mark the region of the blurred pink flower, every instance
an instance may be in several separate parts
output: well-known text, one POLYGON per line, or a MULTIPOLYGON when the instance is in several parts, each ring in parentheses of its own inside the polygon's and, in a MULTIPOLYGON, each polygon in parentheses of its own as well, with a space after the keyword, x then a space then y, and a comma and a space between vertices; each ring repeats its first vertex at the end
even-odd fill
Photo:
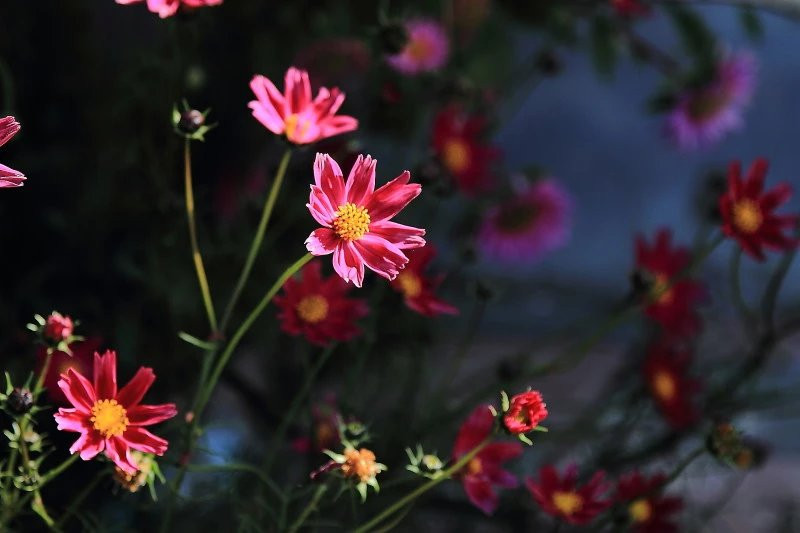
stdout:
POLYGON ((201 7, 218 5, 222 4, 223 0, 116 0, 116 3, 126 5, 146 1, 148 9, 152 12, 157 14, 162 18, 166 18, 175 15, 181 9, 193 9, 201 7))
POLYGON ((449 42, 444 29, 439 22, 432 19, 420 19, 409 19, 405 24, 408 37, 408 41, 402 52, 387 57, 387 62, 398 71, 405 74, 416 74, 422 72, 431 72, 439 69, 446 63, 449 53, 449 42))
POLYGON ((280 93, 272 81, 261 75, 255 75, 249 84, 257 99, 248 103, 254 117, 276 136, 285 134, 287 139, 294 144, 306 144, 354 130, 358 127, 358 121, 353 116, 335 115, 345 100, 345 95, 337 88, 328 89, 322 86, 316 96, 312 101, 312 92, 308 72, 290 66, 285 76, 284 94, 280 93))
POLYGON ((478 246, 485 255, 505 261, 533 261, 564 244, 569 239, 571 220, 572 202, 567 192, 553 179, 547 178, 530 185, 508 201, 492 208, 487 213, 478 234, 478 246))
POLYGON ((409 184, 410 173, 406 171, 375 191, 375 170, 377 161, 368 156, 359 155, 345 183, 340 167, 329 155, 318 153, 314 165, 315 185, 311 186, 310 200, 307 206, 315 220, 324 227, 314 230, 305 242, 308 251, 317 256, 333 254, 333 265, 336 272, 347 282, 352 281, 357 288, 362 286, 365 266, 392 281, 410 260, 402 250, 423 247, 425 230, 389 221, 421 193, 420 184, 409 184))
MULTIPOLYGON (((21 187, 26 178, 23 174, 0 163, 0 188, 21 187)), ((0 146, 2 146, 12 138, 20 129, 20 124, 10 115, 0 119, 0 146)))
POLYGON ((716 143, 729 133, 741 127, 743 123, 742 115, 745 107, 749 104, 754 90, 756 74, 756 60, 749 52, 725 57, 718 65, 715 79, 706 86, 687 90, 680 96, 676 105, 667 116, 666 129, 670 138, 682 149, 691 150, 716 143))

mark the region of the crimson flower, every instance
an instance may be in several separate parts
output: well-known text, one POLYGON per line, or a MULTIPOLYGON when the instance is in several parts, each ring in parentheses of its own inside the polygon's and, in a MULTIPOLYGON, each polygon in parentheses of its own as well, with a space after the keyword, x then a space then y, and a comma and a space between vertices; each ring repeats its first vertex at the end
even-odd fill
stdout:
POLYGON ((314 166, 315 185, 312 185, 308 207, 314 219, 324 227, 314 230, 305 242, 308 251, 317 256, 333 254, 333 265, 336 272, 347 282, 352 281, 357 288, 362 286, 365 266, 389 280, 393 280, 409 261, 403 250, 425 246, 425 230, 396 223, 390 220, 421 193, 420 184, 409 184, 410 174, 407 170, 375 191, 375 173, 376 161, 369 156, 359 156, 352 168, 346 182, 338 165, 328 154, 317 154, 314 166))
POLYGON ((649 246, 641 235, 636 240, 636 270, 647 280, 647 288, 645 314, 660 325, 668 333, 675 336, 692 336, 699 331, 701 323, 695 307, 706 298, 706 291, 702 284, 687 278, 678 279, 690 262, 690 254, 686 247, 673 247, 671 243, 671 232, 664 228, 658 231, 653 246, 649 246))
POLYGON ((289 142, 300 145, 314 142, 356 129, 359 123, 354 117, 336 114, 345 99, 345 95, 337 88, 328 89, 322 86, 313 100, 311 86, 307 71, 291 67, 286 71, 284 93, 280 93, 272 81, 261 75, 255 75, 249 84, 257 99, 248 103, 254 117, 275 135, 285 135, 289 142))
MULTIPOLYGON (((0 163, 0 188, 9 188, 22 186, 26 178, 23 174, 0 163)), ((7 143, 20 129, 20 124, 10 115, 0 119, 0 147, 7 143)))
POLYGON ((632 528, 636 533, 675 533, 679 531, 679 527, 671 520, 673 515, 683 507, 681 498, 666 496, 658 492, 666 480, 666 476, 662 474, 656 474, 648 479, 642 476, 637 470, 628 475, 621 477, 618 481, 616 498, 618 502, 627 505, 627 509, 632 528))
POLYGON ((346 294, 351 288, 337 276, 330 276, 325 280, 321 275, 321 265, 319 261, 313 261, 303 268, 300 280, 292 279, 287 280, 283 287, 283 294, 276 296, 274 300, 280 310, 278 315, 282 330, 291 335, 304 335, 311 343, 322 346, 326 345, 331 341, 348 341, 362 332, 355 322, 368 314, 368 306, 363 300, 347 298, 346 294))
POLYGON ((600 498, 601 494, 607 491, 609 487, 604 481, 604 472, 599 471, 594 474, 587 483, 582 486, 577 486, 578 470, 577 465, 572 464, 566 470, 563 478, 559 478, 557 470, 551 465, 547 465, 540 470, 539 483, 530 478, 526 480, 526 485, 534 499, 546 513, 558 517, 571 524, 579 525, 587 524, 611 505, 611 501, 600 498))
POLYGON ((93 383, 72 367, 62 375, 58 385, 74 408, 60 408, 54 416, 59 430, 81 433, 80 438, 70 447, 70 453, 79 452, 82 460, 89 460, 102 452, 121 469, 129 474, 134 474, 138 468, 130 450, 136 450, 150 454, 163 455, 169 445, 167 441, 143 428, 174 417, 177 413, 175 404, 141 405, 141 400, 156 378, 151 368, 141 367, 130 382, 121 389, 117 391, 116 362, 116 352, 109 350, 104 355, 94 354, 94 378, 93 383))
MULTIPOLYGON (((50 362, 43 382, 44 386, 51 401, 59 405, 66 405, 70 403, 57 384, 62 374, 66 374, 71 367, 80 374, 88 377, 93 375, 93 354, 98 351, 103 341, 98 337, 92 337, 85 340, 72 343, 69 347, 72 355, 62 351, 53 351, 50 362)), ((48 348, 41 346, 37 351, 37 374, 41 371, 47 355, 48 348)))
MULTIPOLYGON (((502 464, 522 454, 523 448, 519 442, 489 443, 468 462, 459 474, 460 479, 470 501, 488 515, 493 513, 498 504, 498 496, 493 487, 514 488, 518 486, 518 481, 514 475, 502 469, 502 464)), ((479 445, 491 432, 495 421, 489 405, 483 405, 476 408, 460 428, 453 449, 453 459, 457 460, 479 445)))
POLYGON ((683 429, 697 422, 699 418, 699 413, 694 403, 693 397, 700 389, 700 382, 687 376, 692 355, 686 348, 674 346, 662 341, 653 344, 649 349, 644 368, 644 375, 647 386, 659 410, 670 425, 676 429, 683 429))
MULTIPOLYGON (((223 0, 146 0, 147 6, 150 12, 158 14, 162 18, 166 18, 174 15, 180 10, 190 10, 207 6, 213 6, 222 4, 223 0)), ((145 0, 116 0, 116 3, 126 5, 141 2, 145 0)))
POLYGON ((548 414, 546 407, 541 395, 538 391, 529 391, 515 395, 511 398, 509 408, 505 413, 503 419, 506 429, 513 434, 523 434, 534 430, 539 424, 548 414))
POLYGON ((481 115, 469 115, 457 106, 449 106, 438 113, 433 122, 433 148, 444 166, 453 177, 457 185, 465 194, 474 195, 488 189, 491 183, 490 163, 499 155, 499 151, 485 142, 486 119, 481 115))
POLYGON ((764 247, 775 250, 782 251, 795 248, 800 241, 784 234, 784 230, 795 227, 800 217, 793 215, 777 215, 773 213, 776 208, 788 201, 792 193, 791 186, 787 183, 781 183, 767 192, 763 192, 764 179, 768 168, 768 161, 759 157, 751 166, 744 181, 741 177, 740 163, 736 160, 730 164, 728 175, 728 190, 720 197, 719 206, 723 220, 722 231, 728 236, 736 239, 744 251, 758 260, 765 260, 764 247))
POLYGON ((611 5, 620 16, 627 17, 639 17, 649 15, 651 11, 651 7, 643 2, 642 0, 610 0, 611 5))
POLYGON ((420 314, 431 317, 441 314, 458 314, 457 308, 441 300, 436 296, 435 292, 444 277, 425 275, 425 270, 436 254, 436 249, 429 244, 421 249, 412 250, 407 253, 409 260, 407 267, 391 282, 391 287, 403 295, 406 306, 420 314))

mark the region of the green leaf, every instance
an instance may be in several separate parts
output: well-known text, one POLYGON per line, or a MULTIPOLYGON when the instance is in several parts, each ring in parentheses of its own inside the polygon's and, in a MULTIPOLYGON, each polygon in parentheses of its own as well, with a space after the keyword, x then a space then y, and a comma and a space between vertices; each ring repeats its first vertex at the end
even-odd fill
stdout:
POLYGON ((599 16, 593 19, 591 30, 592 56, 593 65, 598 73, 603 76, 609 77, 613 74, 617 61, 618 55, 616 30, 611 20, 606 17, 599 16))
POLYGON ((216 350, 217 344, 215 343, 204 341, 185 332, 182 331, 178 333, 178 337, 182 340, 194 346, 202 349, 207 351, 216 350))

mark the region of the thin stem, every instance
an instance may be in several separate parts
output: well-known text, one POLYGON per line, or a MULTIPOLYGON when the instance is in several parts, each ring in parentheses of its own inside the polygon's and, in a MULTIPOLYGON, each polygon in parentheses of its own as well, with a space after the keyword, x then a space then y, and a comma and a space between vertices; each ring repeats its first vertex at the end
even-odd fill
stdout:
POLYGON ((276 483, 257 467, 246 463, 226 463, 224 464, 210 464, 206 465, 190 464, 186 466, 186 470, 193 472, 204 473, 210 473, 230 471, 236 472, 249 473, 255 475, 266 486, 271 489, 280 500, 286 498, 276 483))
POLYGON ((187 216, 193 260, 209 324, 214 335, 218 330, 217 321, 201 253, 198 244, 195 217, 195 207, 192 180, 192 176, 190 139, 186 139, 184 145, 184 155, 185 199, 187 216))
POLYGON ((59 465, 46 473, 41 479, 37 487, 40 491, 44 486, 55 478, 68 468, 79 458, 79 454, 76 453, 71 455, 59 465))
POLYGON ((48 349, 46 353, 45 360, 38 377, 32 392, 34 399, 38 398, 38 396, 42 390, 45 377, 47 374, 53 355, 53 349, 48 349))
POLYGON ((269 475, 277 450, 280 445, 289 426, 294 419, 302 403, 309 391, 317 375, 331 356, 335 349, 336 345, 334 344, 325 349, 311 369, 306 374, 306 378, 300 389, 296 393, 291 403, 286 415, 281 422, 273 437, 273 444, 265 460, 263 470, 265 475, 269 475))
POLYGON ((451 478, 453 474, 457 473, 485 447, 492 441, 492 435, 490 435, 462 457, 450 467, 443 471, 442 475, 425 483, 396 501, 382 512, 372 519, 355 529, 353 533, 366 533, 374 530, 374 528, 417 498, 443 481, 451 478))
POLYGON ((773 331, 775 327, 774 320, 774 316, 777 300, 781 287, 790 267, 796 256, 798 250, 794 249, 786 253, 783 257, 770 278, 762 299, 762 314, 765 326, 769 331, 773 331))
POLYGON ((742 249, 740 247, 735 248, 731 257, 730 278, 731 290, 733 302, 745 325, 752 331, 756 321, 756 317, 745 301, 742 292, 740 278, 740 272, 742 249))
POLYGON ((238 279, 231 297, 225 309, 220 326, 220 331, 224 331, 230 319, 236 305, 246 284, 259 251, 276 201, 292 154, 292 148, 287 148, 280 162, 269 193, 264 204, 260 221, 243 268, 238 279))
POLYGON ((315 511, 320 500, 327 490, 327 485, 322 484, 316 490, 311 500, 306 506, 298 517, 289 529, 289 533, 293 533, 297 532, 311 514, 311 513, 315 511))

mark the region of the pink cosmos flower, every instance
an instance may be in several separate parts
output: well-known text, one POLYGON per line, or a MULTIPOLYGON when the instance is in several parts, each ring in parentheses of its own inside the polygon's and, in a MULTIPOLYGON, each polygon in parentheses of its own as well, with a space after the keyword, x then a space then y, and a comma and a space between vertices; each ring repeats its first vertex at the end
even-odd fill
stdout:
POLYGON ((343 133, 355 130, 358 126, 358 121, 353 116, 335 115, 345 100, 345 95, 337 88, 328 89, 322 86, 313 100, 310 80, 307 72, 290 66, 285 76, 284 94, 280 93, 273 83, 267 78, 261 75, 255 75, 249 84, 257 99, 248 103, 254 117, 275 135, 285 135, 288 140, 295 144, 308 144, 343 133))
POLYGON ((62 375, 58 385, 74 408, 60 408, 54 416, 60 430, 78 432, 82 436, 70 447, 70 453, 79 452, 82 460, 89 460, 102 452, 126 473, 135 474, 138 469, 130 450, 136 450, 146 453, 161 455, 167 450, 168 442, 143 428, 171 418, 177 414, 175 404, 141 405, 141 400, 156 378, 151 368, 141 367, 131 381, 121 389, 117 391, 116 364, 116 352, 109 350, 104 355, 94 354, 94 378, 93 383, 72 367, 62 375))
POLYGON ((492 208, 486 214, 478 234, 478 245, 485 255, 511 262, 516 261, 535 261, 547 253, 563 245, 569 239, 572 207, 572 201, 568 194, 555 180, 547 178, 530 185, 506 202, 492 208))
MULTIPOLYGON (((222 4, 223 0, 146 0, 147 6, 150 11, 157 14, 162 18, 166 18, 175 15, 180 9, 189 10, 207 6, 213 6, 222 4)), ((116 0, 117 3, 125 5, 141 2, 145 0, 116 0)))
POLYGON ((668 115, 666 125, 667 134, 680 148, 690 150, 713 144, 719 141, 730 132, 740 128, 743 122, 742 116, 744 109, 749 103, 754 90, 756 71, 755 57, 748 53, 728 56, 718 64, 715 79, 704 87, 688 89, 679 97, 677 104, 668 115))
POLYGON ((347 282, 352 281, 357 288, 362 286, 365 266, 389 280, 393 280, 409 261, 403 250, 425 246, 425 230, 396 223, 390 220, 421 193, 420 184, 409 184, 410 173, 406 171, 375 191, 375 170, 377 161, 368 156, 359 155, 345 183, 340 167, 329 155, 317 153, 314 166, 315 184, 311 186, 310 200, 307 206, 315 220, 324 227, 314 230, 305 242, 308 251, 317 256, 333 254, 333 266, 338 275, 347 282))
MULTIPOLYGON (((497 507, 499 500, 493 486, 505 488, 516 488, 519 483, 514 475, 502 469, 502 464, 522 454, 523 448, 519 442, 497 442, 488 444, 474 457, 466 465, 459 476, 470 501, 488 515, 493 513, 497 507)), ((480 444, 492 431, 494 419, 488 405, 481 405, 475 409, 461 427, 455 442, 453 452, 453 460, 457 460, 480 444)))
MULTIPOLYGON (((0 188, 21 187, 26 178, 23 174, 0 163, 0 188)), ((10 140, 20 129, 20 124, 10 115, 0 119, 0 146, 2 146, 10 140)))
POLYGON ((438 70, 446 63, 449 53, 449 42, 444 29, 439 22, 432 19, 409 19, 405 24, 408 37, 408 42, 402 51, 398 54, 387 57, 387 62, 398 71, 405 74, 413 74, 438 70))

